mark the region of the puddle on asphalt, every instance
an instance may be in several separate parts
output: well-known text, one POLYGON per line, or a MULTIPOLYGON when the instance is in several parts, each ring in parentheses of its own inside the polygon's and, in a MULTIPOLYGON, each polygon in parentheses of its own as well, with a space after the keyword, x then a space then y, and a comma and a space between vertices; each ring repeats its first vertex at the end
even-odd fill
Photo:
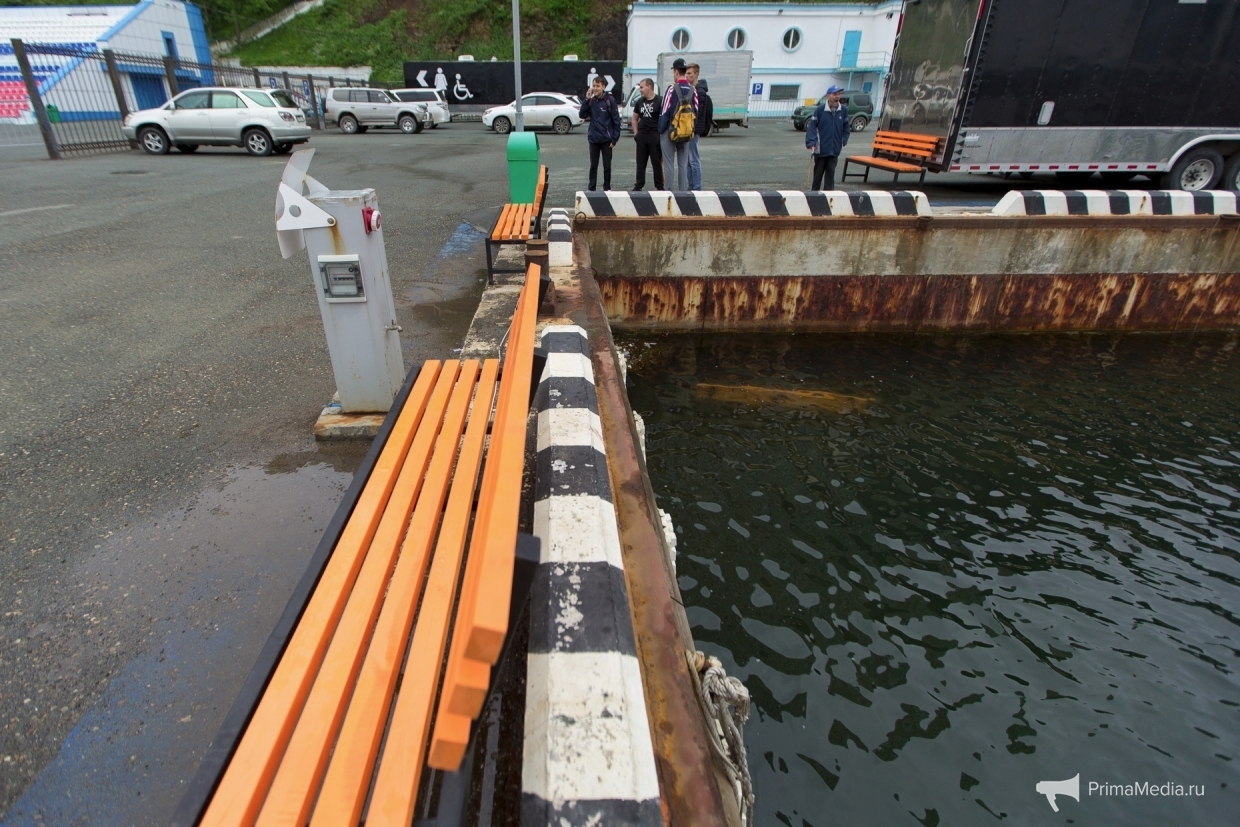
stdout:
POLYGON ((365 452, 366 443, 326 444, 315 450, 280 455, 265 465, 232 469, 188 505, 106 539, 66 579, 63 615, 82 618, 81 624, 46 648, 50 684, 78 683, 74 695, 93 694, 101 677, 108 683, 101 696, 76 723, 53 760, 6 815, 3 824, 95 824, 168 823, 185 788, 275 624, 365 452))

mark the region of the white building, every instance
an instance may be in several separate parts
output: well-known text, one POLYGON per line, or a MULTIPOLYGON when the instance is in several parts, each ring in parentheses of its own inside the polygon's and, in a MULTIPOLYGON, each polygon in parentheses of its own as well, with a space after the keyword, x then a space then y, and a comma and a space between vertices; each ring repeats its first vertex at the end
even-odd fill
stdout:
POLYGON ((800 103, 818 100, 831 84, 875 94, 876 104, 881 104, 882 82, 889 68, 902 9, 902 0, 820 4, 638 2, 629 7, 626 88, 646 77, 655 78, 659 53, 746 50, 753 52, 750 116, 787 115, 800 103))
MULTIPOLYGON (((75 53, 111 51, 156 58, 170 55, 189 62, 211 64, 211 56, 201 10, 192 3, 179 0, 144 0, 132 6, 0 7, 0 122, 16 123, 33 122, 26 90, 10 41, 17 38, 28 44, 62 47, 65 54, 27 52, 43 100, 61 121, 111 119, 119 116, 114 94, 108 103, 106 80, 98 60, 84 60, 75 53)), ((160 105, 170 97, 165 72, 157 60, 138 65, 121 61, 118 67, 127 96, 141 109, 160 105)), ((177 76, 180 89, 212 83, 211 73, 182 68, 177 76)))

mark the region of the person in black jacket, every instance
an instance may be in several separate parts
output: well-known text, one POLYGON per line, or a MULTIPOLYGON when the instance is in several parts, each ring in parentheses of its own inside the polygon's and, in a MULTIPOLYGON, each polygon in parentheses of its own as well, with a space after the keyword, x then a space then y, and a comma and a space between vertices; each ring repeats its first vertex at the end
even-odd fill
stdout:
POLYGON ((708 93, 708 82, 704 79, 700 79, 694 84, 699 98, 699 109, 695 126, 695 136, 690 145, 689 152, 689 184, 690 190, 698 191, 702 190, 702 174, 699 143, 699 139, 708 137, 713 124, 713 102, 708 93))
POLYGON ((590 162, 588 189, 593 192, 596 188, 597 176, 600 154, 603 161, 603 191, 611 190, 611 172, 612 150, 619 139, 621 131, 621 123, 618 106, 613 96, 605 90, 605 80, 601 77, 595 77, 580 110, 580 116, 590 121, 588 135, 590 162))

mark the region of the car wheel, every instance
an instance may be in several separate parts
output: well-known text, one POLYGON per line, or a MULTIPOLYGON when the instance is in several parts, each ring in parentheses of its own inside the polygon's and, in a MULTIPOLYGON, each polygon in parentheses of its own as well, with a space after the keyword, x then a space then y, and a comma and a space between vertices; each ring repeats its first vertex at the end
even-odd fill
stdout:
POLYGON ((800 123, 793 122, 794 130, 804 132, 806 127, 804 122, 800 123))
POLYGON ((414 134, 419 134, 424 131, 425 125, 422 121, 415 120, 415 125, 414 134))
POLYGON ((438 123, 433 120, 432 120, 429 126, 433 129, 437 129, 438 125, 438 123))
POLYGON ((1209 190, 1218 184, 1223 174, 1224 163, 1222 155, 1215 149, 1208 147, 1202 147, 1188 152, 1174 165, 1166 179, 1164 189, 1191 191, 1209 190))
POLYGON ((1224 171, 1223 178, 1219 185, 1222 188, 1240 192, 1240 152, 1233 155, 1227 160, 1224 171))
POLYGON ((176 148, 179 152, 188 154, 197 151, 200 145, 184 144, 177 144, 176 148))
POLYGON ((399 118, 398 125, 401 131, 406 134, 415 134, 417 131, 417 122, 415 118, 409 115, 406 115, 399 118))
POLYGON ((345 134, 356 134, 359 130, 359 125, 357 121, 353 116, 346 115, 339 118, 339 129, 345 134))
POLYGON ((275 154, 285 155, 291 152, 293 147, 293 143, 280 143, 275 146, 274 150, 275 154))
POLYGON ((262 157, 272 154, 274 148, 273 143, 270 137, 263 129, 253 128, 244 132, 242 144, 250 155, 262 157))
POLYGON ((572 126, 570 119, 564 116, 559 116, 553 122, 553 128, 556 133, 562 135, 568 134, 571 130, 572 126))
POLYGON ((1136 177, 1137 173, 1112 171, 1110 172, 1101 172, 1100 175, 1105 185, 1112 187, 1116 187, 1129 182, 1136 177))
POLYGON ((495 132, 502 135, 507 134, 511 131, 512 125, 508 118, 500 116, 494 119, 492 127, 495 132))
POLYGON ((863 131, 868 123, 868 119, 865 117, 860 115, 853 118, 850 124, 851 131, 855 132, 859 132, 863 131))
POLYGON ((156 155, 163 155, 168 153, 170 149, 169 140, 161 128, 151 126, 142 128, 138 134, 138 142, 146 153, 156 155))

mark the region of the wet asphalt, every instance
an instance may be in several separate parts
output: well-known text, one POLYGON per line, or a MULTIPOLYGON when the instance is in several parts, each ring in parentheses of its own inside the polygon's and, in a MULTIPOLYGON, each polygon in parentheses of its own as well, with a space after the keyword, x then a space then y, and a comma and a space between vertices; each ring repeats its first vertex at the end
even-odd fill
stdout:
MULTIPOLYGON (((274 237, 274 189, 285 161, 220 148, 154 158, 134 151, 51 163, 31 148, 0 148, 0 541, 0 823, 6 824, 165 824, 294 586, 364 452, 363 444, 315 444, 310 427, 335 390, 305 254, 281 261, 274 237)), ((486 276, 481 238, 508 193, 503 140, 474 123, 457 123, 415 136, 373 130, 365 135, 315 134, 312 173, 330 188, 377 188, 407 368, 460 348, 486 276)), ((808 184, 803 136, 781 120, 727 131, 702 143, 707 189, 800 189, 808 184)), ((542 159, 551 169, 550 206, 570 206, 589 168, 583 130, 568 136, 541 135, 542 159)), ((1009 183, 951 175, 925 188, 937 202, 994 203, 1009 183)), ((616 150, 613 188, 633 186, 633 143, 627 135, 616 150)), ((850 149, 868 152, 869 133, 861 133, 850 149)))

